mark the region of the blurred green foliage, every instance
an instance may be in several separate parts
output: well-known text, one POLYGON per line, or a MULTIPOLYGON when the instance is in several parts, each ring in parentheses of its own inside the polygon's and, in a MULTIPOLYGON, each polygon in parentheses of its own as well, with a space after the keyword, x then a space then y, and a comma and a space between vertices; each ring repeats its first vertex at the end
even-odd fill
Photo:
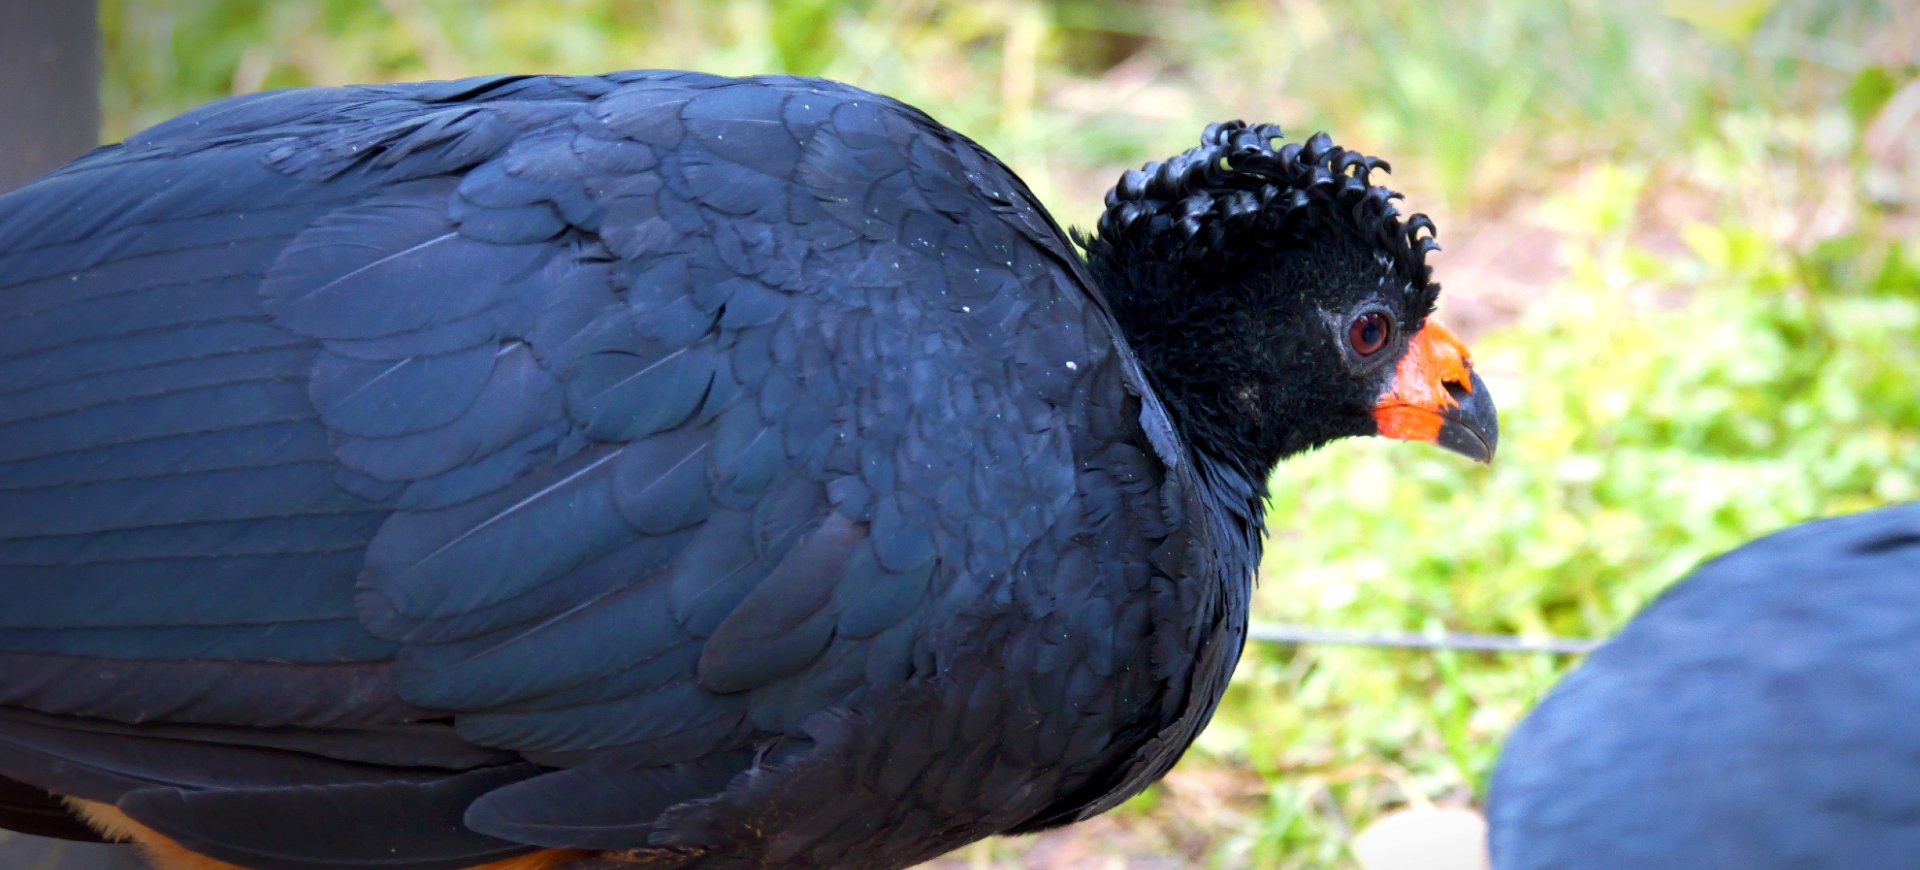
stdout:
MULTIPOLYGON (((1748 236, 1739 227, 1697 227, 1690 256, 1672 261, 1626 253, 1585 264, 1597 273, 1479 344, 1481 366, 1511 374, 1491 381, 1503 408, 1501 457, 1490 470, 1464 467, 1452 456, 1382 443, 1354 444, 1295 460, 1276 476, 1258 612, 1266 618, 1387 630, 1423 629, 1605 636, 1657 592, 1705 558, 1797 521, 1913 498, 1920 490, 1920 410, 1913 373, 1920 372, 1920 269, 1900 245, 1864 251, 1849 237, 1793 257, 1748 236), (1690 301, 1651 311, 1604 277, 1699 283, 1690 301)), ((1324 814, 1302 812, 1316 789, 1330 789, 1362 821, 1411 783, 1427 796, 1478 789, 1491 769, 1500 737, 1570 661, 1536 656, 1256 647, 1243 663, 1223 721, 1203 738, 1209 752, 1250 761, 1277 785, 1274 812, 1257 846, 1276 864, 1303 850, 1330 861, 1338 839, 1324 814)))
MULTIPOLYGON (((1411 206, 1441 221, 1443 316, 1468 326, 1478 365, 1503 410, 1501 458, 1488 470, 1420 445, 1348 442, 1286 464, 1273 481, 1269 550, 1257 597, 1258 618, 1385 630, 1434 629, 1603 636, 1703 558, 1796 521, 1915 497, 1920 491, 1920 238, 1914 213, 1920 176, 1920 7, 1896 0, 1226 0, 1205 3, 996 0, 832 3, 825 0, 106 0, 104 107, 112 139, 219 96, 273 87, 517 72, 593 72, 642 66, 826 75, 916 103, 1007 159, 1066 222, 1087 225, 1120 169, 1188 147, 1208 120, 1276 120, 1296 135, 1327 129, 1344 145, 1391 157, 1411 206), (1542 244, 1557 252, 1545 269, 1513 266, 1542 244)), ((1170 784, 1126 806, 1118 817, 1196 864, 1297 868, 1351 867, 1346 839, 1378 813, 1411 800, 1473 801, 1507 731, 1572 658, 1309 647, 1251 647, 1220 716, 1170 784)), ((1019 864, 1022 840, 974 856, 1019 864)))

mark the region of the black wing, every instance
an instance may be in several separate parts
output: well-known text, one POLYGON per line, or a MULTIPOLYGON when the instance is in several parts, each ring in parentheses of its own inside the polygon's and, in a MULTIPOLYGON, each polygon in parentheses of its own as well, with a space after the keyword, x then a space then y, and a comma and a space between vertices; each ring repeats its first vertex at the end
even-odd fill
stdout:
MULTIPOLYGON (((824 81, 640 73, 600 78, 498 78, 426 85, 287 91, 225 101, 183 116, 0 199, 0 703, 27 711, 0 718, 0 775, 105 802, 218 858, 293 868, 357 860, 330 832, 350 816, 411 844, 420 870, 538 845, 642 846, 659 811, 812 744, 822 713, 936 668, 927 639, 974 601, 1010 594, 1016 565, 1096 588, 1102 567, 1064 556, 1075 534, 1123 537, 1166 521, 1152 491, 1179 449, 1057 231, 1003 166, 910 108, 824 81), (236 796, 282 822, 265 844, 227 808, 236 796), (462 826, 396 823, 458 814, 478 797, 462 826)), ((1151 733, 1183 715, 1191 662, 1169 651, 1150 684, 1178 697, 1145 726, 1151 733)), ((1105 631, 1126 650, 1149 642, 1144 614, 1105 615, 1105 631)), ((1055 812, 1093 804, 1109 784, 1055 812)))

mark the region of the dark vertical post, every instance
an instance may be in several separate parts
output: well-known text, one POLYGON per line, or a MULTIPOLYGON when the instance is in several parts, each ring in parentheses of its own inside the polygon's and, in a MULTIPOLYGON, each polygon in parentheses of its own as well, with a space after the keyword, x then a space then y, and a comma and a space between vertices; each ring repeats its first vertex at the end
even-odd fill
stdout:
POLYGON ((94 0, 0 0, 0 192, 8 191, 88 151, 99 142, 99 44, 94 0))
MULTIPOLYGON (((99 142, 98 98, 100 55, 94 0, 0 0, 0 193, 4 193, 88 151, 99 142)), ((44 868, 48 870, 139 870, 146 866, 131 846, 72 842, 29 836, 0 829, 0 868, 44 868)))
MULTIPOLYGON (((0 0, 0 193, 10 190, 86 152, 99 142, 99 49, 94 0, 0 0)), ((66 842, 0 831, 0 867, 48 867, 54 870, 111 870, 143 866, 129 847, 66 842)))

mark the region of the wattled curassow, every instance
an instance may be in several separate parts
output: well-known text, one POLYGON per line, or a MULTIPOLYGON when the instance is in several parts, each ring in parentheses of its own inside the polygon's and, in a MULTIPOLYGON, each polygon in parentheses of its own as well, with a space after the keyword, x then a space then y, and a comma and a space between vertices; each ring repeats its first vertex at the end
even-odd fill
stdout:
POLYGON ((1722 555, 1664 593, 1550 692, 1508 740, 1492 780, 1488 812, 1495 870, 1900 870, 1920 866, 1920 505, 1909 505, 1796 526, 1722 555))
POLYGON ((1282 457, 1351 435, 1422 440, 1487 461, 1496 446, 1494 408, 1462 345, 1433 320, 1429 221, 1398 217, 1376 159, 1237 122, 1209 126, 1199 148, 1122 177, 1082 256, 1014 174, 973 143, 902 103, 828 81, 651 72, 281 91, 228 99, 166 122, 0 198, 0 774, 10 780, 0 824, 35 832, 133 836, 167 866, 303 870, 590 866, 899 868, 987 835, 1058 827, 1110 809, 1166 772, 1210 716, 1242 648, 1266 476, 1282 457))

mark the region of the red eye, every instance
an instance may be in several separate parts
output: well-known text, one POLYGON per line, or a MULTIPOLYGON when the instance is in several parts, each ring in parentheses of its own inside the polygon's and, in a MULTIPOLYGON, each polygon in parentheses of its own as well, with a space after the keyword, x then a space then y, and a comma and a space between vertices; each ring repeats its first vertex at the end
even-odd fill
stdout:
POLYGON ((1380 350, 1386 343, 1390 334, 1391 325, 1387 315, 1377 312, 1370 312, 1353 319, 1349 329, 1349 340, 1353 349, 1362 356, 1370 355, 1380 350))

